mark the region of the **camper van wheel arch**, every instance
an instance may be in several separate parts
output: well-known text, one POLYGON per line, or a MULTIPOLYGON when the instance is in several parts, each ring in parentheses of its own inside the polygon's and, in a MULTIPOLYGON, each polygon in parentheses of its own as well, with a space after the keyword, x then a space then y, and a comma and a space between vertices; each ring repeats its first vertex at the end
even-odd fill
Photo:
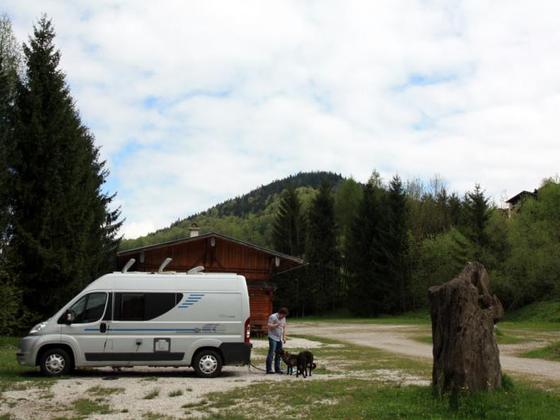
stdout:
POLYGON ((42 348, 38 354, 37 359, 37 363, 39 366, 42 373, 47 376, 59 376, 70 373, 74 368, 74 359, 72 350, 67 345, 47 345, 42 348))
POLYGON ((210 348, 204 348, 197 350, 192 361, 192 366, 199 377, 211 378, 219 376, 221 372, 223 364, 223 357, 218 349, 210 348))

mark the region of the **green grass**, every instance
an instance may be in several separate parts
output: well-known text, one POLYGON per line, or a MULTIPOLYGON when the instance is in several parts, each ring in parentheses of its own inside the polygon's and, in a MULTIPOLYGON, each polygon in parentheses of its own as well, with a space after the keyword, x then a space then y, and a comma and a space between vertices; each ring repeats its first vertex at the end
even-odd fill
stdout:
POLYGON ((418 342, 431 345, 433 344, 431 335, 418 335, 416 336, 411 337, 411 338, 418 342))
POLYGON ((19 338, 15 337, 10 337, 0 336, 0 393, 7 390, 24 389, 33 386, 37 386, 48 387, 54 383, 57 379, 42 377, 36 369, 28 367, 23 367, 18 364, 16 358, 16 352, 18 348, 19 338))
POLYGON ((560 301, 546 301, 544 302, 538 302, 531 304, 512 312, 506 314, 505 321, 509 321, 517 323, 541 323, 545 325, 557 323, 556 328, 560 328, 560 305, 560 301))
POLYGON ((556 342, 554 343, 542 348, 531 350, 520 355, 523 357, 544 359, 554 361, 560 361, 560 342, 556 342))
POLYGON ((99 401, 95 401, 87 399, 79 399, 74 401, 72 407, 74 411, 81 415, 86 416, 93 414, 109 414, 113 412, 108 405, 103 403, 99 401))
POLYGON ((116 394, 124 393, 126 389, 122 388, 113 388, 107 387, 107 388, 99 386, 96 386, 89 388, 86 392, 91 395, 98 396, 106 396, 116 394))
POLYGON ((395 316, 383 315, 376 317, 362 318, 356 317, 345 311, 319 316, 293 317, 289 318, 291 322, 302 322, 327 321, 333 323, 345 323, 368 324, 426 324, 430 323, 430 316, 427 310, 423 310, 419 311, 409 312, 395 316))
POLYGON ((340 379, 342 380, 285 382, 257 384, 220 394, 211 394, 208 398, 208 403, 190 407, 211 414, 220 413, 213 418, 274 418, 301 417, 314 419, 363 418, 388 419, 400 418, 461 419, 483 418, 490 419, 556 419, 560 408, 560 396, 518 385, 510 389, 459 397, 456 409, 451 408, 448 398, 435 398, 429 386, 389 386, 364 380, 352 379, 340 379), (239 404, 243 404, 243 414, 230 408, 239 404), (271 405, 271 401, 283 402, 271 405))
POLYGON ((170 397, 175 397, 183 395, 183 391, 181 390, 175 390, 168 393, 169 398, 170 397))
POLYGON ((518 344, 524 342, 528 341, 522 337, 519 337, 515 335, 510 334, 509 332, 505 331, 500 327, 499 327, 495 329, 496 338, 498 344, 518 344))
POLYGON ((145 413, 142 415, 142 419, 149 420, 158 420, 171 419, 173 418, 162 414, 156 413, 150 411, 150 412, 145 413))
MULTIPOLYGON (((508 333, 502 331, 501 329, 497 328, 496 331, 496 338, 498 344, 516 344, 528 341, 528 340, 521 337, 515 336, 508 333)), ((410 338, 422 343, 431 345, 433 344, 431 335, 418 335, 410 338)))
MULTIPOLYGON (((517 310, 506 313, 504 320, 499 324, 509 328, 522 328, 544 330, 556 330, 560 328, 560 301, 546 301, 531 304, 517 310)), ((325 321, 336 323, 379 324, 430 324, 430 315, 428 309, 424 309, 393 316, 383 316, 367 318, 361 318, 353 316, 349 311, 340 311, 320 316, 294 317, 290 317, 290 322, 325 321)))

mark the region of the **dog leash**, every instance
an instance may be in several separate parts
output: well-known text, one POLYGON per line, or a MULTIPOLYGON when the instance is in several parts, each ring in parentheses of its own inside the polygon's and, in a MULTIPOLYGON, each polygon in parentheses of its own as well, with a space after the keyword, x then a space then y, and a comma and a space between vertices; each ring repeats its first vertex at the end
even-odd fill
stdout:
POLYGON ((266 370, 258 367, 256 366, 251 362, 250 362, 248 366, 249 373, 251 371, 251 367, 252 367, 260 371, 265 372, 266 372, 266 370))

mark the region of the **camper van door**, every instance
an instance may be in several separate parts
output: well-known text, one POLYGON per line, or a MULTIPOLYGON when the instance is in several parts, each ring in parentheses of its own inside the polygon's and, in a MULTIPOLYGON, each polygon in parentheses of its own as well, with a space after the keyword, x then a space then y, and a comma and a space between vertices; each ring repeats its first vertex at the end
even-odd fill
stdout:
POLYGON ((61 332, 62 336, 68 336, 73 338, 78 344, 77 348, 84 353, 91 352, 99 353, 104 351, 107 339, 106 328, 106 323, 103 319, 106 310, 108 293, 101 291, 96 291, 87 293, 80 297, 73 303, 69 307, 57 321, 61 326, 61 332))

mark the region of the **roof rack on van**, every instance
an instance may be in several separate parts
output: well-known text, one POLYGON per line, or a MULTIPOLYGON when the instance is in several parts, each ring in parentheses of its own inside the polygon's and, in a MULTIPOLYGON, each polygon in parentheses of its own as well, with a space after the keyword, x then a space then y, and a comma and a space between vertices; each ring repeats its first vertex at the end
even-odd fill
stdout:
POLYGON ((131 258, 122 269, 122 273, 126 273, 129 269, 136 261, 134 258, 131 258))
POLYGON ((161 263, 161 265, 159 267, 157 272, 160 273, 162 273, 165 268, 172 260, 172 258, 168 257, 161 263))
POLYGON ((187 274, 196 274, 200 272, 204 271, 205 267, 203 266, 196 266, 187 271, 187 274))

